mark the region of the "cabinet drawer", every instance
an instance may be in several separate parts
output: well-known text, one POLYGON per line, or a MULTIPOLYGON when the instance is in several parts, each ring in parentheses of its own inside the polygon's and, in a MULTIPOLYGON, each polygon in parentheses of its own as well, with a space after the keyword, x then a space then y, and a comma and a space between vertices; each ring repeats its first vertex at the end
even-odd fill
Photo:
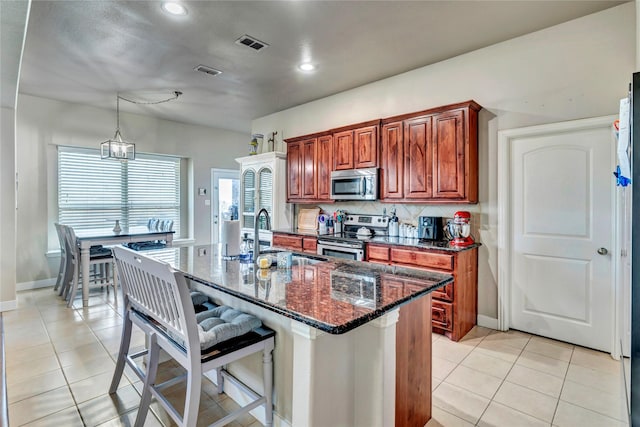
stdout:
POLYGON ((302 240, 302 247, 304 252, 314 253, 314 255, 317 251, 317 239, 314 237, 304 237, 302 240))
POLYGON ((417 251, 413 251, 408 249, 391 248, 391 262, 413 265, 420 267, 435 268, 445 270, 452 270, 454 255, 435 253, 417 251))
POLYGON ((388 262, 390 258, 390 248, 386 246, 378 246, 369 244, 367 247, 367 259, 370 260, 388 262))
POLYGON ((454 285, 455 284, 451 283, 439 289, 432 292, 432 297, 435 298, 450 302, 453 302, 454 296, 454 285))
POLYGON ((273 243, 272 241, 273 246, 278 247, 290 249, 300 251, 302 250, 302 241, 303 241, 302 237, 286 235, 282 235, 274 234, 273 237, 273 243))
POLYGON ((433 327, 444 329, 444 330, 451 331, 453 322, 452 315, 452 304, 440 301, 432 300, 432 321, 433 327))

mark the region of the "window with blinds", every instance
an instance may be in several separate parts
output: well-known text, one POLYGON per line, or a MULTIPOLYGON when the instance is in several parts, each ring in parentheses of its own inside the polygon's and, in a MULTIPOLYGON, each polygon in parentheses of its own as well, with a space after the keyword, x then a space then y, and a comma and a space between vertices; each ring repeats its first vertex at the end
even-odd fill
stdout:
POLYGON ((58 222, 80 229, 100 228, 112 225, 117 218, 123 227, 147 225, 148 218, 156 218, 174 221, 173 229, 180 237, 180 157, 137 154, 136 159, 123 162, 101 159, 99 150, 70 147, 58 147, 58 222))

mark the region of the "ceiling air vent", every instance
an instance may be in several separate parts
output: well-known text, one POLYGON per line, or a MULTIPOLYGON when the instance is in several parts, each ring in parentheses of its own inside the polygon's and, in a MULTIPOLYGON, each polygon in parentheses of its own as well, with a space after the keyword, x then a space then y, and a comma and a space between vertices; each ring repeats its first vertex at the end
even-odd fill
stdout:
POLYGON ((216 76, 222 73, 222 71, 200 64, 194 68, 195 71, 199 71, 213 76, 216 76))
POLYGON ((248 35, 243 35, 234 42, 239 45, 243 45, 251 48, 257 51, 259 51, 269 46, 268 44, 248 35))

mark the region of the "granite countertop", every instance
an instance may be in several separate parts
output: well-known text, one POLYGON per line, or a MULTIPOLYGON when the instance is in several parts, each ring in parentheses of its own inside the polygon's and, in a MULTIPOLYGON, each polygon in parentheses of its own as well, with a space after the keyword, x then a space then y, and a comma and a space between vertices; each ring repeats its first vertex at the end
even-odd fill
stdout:
POLYGON ((216 245, 200 246, 171 247, 163 249, 145 251, 140 253, 168 262, 190 279, 219 291, 226 293, 331 334, 342 334, 383 315, 401 305, 423 296, 453 281, 452 275, 371 263, 345 260, 331 257, 319 257, 293 253, 304 258, 298 266, 295 261, 291 269, 278 269, 275 265, 268 269, 254 270, 254 264, 222 259, 216 245))
MULTIPOLYGON (((479 247, 481 244, 477 242, 467 246, 454 246, 447 240, 436 240, 418 239, 382 236, 371 236, 373 237, 363 238, 361 240, 368 243, 383 244, 393 246, 406 246, 414 248, 439 250, 453 252, 459 252, 479 247)), ((302 236, 311 236, 316 237, 329 236, 326 234, 319 234, 318 232, 300 231, 293 229, 277 229, 272 232, 277 233, 302 236)))

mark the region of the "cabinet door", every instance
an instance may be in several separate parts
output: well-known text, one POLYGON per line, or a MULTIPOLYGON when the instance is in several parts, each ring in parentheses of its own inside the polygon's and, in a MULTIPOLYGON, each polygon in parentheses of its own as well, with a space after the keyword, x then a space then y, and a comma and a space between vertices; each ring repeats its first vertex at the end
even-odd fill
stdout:
POLYGON ((352 129, 347 131, 339 132, 333 134, 333 140, 334 170, 345 170, 354 168, 353 147, 353 133, 352 129))
POLYGON ((433 121, 433 197, 447 199, 465 199, 465 143, 463 121, 463 110, 455 110, 435 115, 433 121))
MULTIPOLYGON (((257 203, 257 210, 266 209, 271 219, 274 218, 273 213, 273 195, 274 187, 273 172, 270 166, 265 166, 258 170, 256 191, 258 192, 257 203)), ((266 218, 263 214, 259 220, 259 229, 268 230, 266 218)))
POLYGON ((301 147, 302 159, 301 163, 302 171, 302 197, 305 199, 316 199, 317 195, 316 155, 316 146, 317 138, 301 141, 301 147))
POLYGON ((254 169, 246 169, 242 175, 242 189, 241 212, 241 228, 254 228, 254 217, 256 212, 255 207, 255 195, 256 187, 255 189, 256 177, 254 169))
POLYGON ((327 135, 318 138, 317 143, 317 188, 318 192, 317 197, 319 199, 326 200, 330 200, 330 187, 331 185, 330 180, 332 168, 333 151, 332 141, 333 139, 331 135, 327 135))
POLYGON ((302 172, 301 163, 302 159, 301 144, 298 142, 287 144, 287 201, 294 200, 302 198, 302 172))
POLYGON ((354 132, 354 168, 362 168, 377 167, 378 165, 377 145, 378 139, 378 126, 374 125, 356 129, 354 132))
POLYGON ((405 154, 405 179, 404 184, 405 198, 410 199, 424 199, 432 197, 432 168, 433 160, 431 116, 426 116, 409 120, 405 122, 404 136, 405 154))
POLYGON ((383 125, 382 130, 381 169, 381 180, 382 184, 381 199, 395 199, 404 197, 404 161, 403 138, 403 129, 402 122, 395 122, 383 125))
POLYGON ((295 251, 301 251, 303 248, 303 240, 301 236, 287 235, 273 233, 272 240, 272 245, 275 247, 294 250, 295 251))

